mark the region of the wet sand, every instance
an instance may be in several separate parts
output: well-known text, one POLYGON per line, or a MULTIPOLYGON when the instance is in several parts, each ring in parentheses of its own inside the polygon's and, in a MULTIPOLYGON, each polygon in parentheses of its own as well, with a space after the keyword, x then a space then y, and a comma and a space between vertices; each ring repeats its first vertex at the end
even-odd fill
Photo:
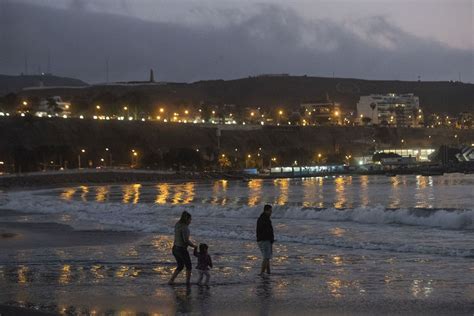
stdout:
POLYGON ((100 230, 73 230, 70 226, 51 222, 45 222, 41 223, 33 222, 22 222, 21 220, 28 215, 34 218, 35 213, 22 213, 11 210, 0 210, 0 249, 28 249, 46 247, 70 247, 100 245, 109 245, 119 243, 126 243, 144 236, 142 234, 131 232, 104 231, 100 230), (14 220, 6 221, 1 219, 10 218, 14 220))
POLYGON ((0 233, 9 235, 0 239, 0 311, 1 315, 253 315, 472 315, 474 311, 474 288, 469 281, 458 289, 464 294, 454 294, 448 280, 444 280, 443 268, 439 271, 434 270, 443 264, 442 258, 425 257, 422 269, 398 278, 391 270, 392 261, 407 262, 421 259, 409 254, 388 257, 371 252, 353 251, 342 255, 336 250, 322 248, 313 256, 307 256, 312 246, 276 243, 273 263, 273 275, 265 277, 257 276, 260 260, 256 242, 230 239, 215 239, 203 240, 209 244, 215 267, 211 272, 210 287, 202 287, 194 284, 190 287, 184 286, 184 275, 179 276, 175 286, 167 286, 167 281, 176 264, 171 254, 172 235, 123 232, 101 230, 75 230, 66 225, 49 222, 34 222, 43 215, 33 213, 29 214, 0 210, 0 233), (425 272, 436 286, 436 290, 422 277, 425 272))

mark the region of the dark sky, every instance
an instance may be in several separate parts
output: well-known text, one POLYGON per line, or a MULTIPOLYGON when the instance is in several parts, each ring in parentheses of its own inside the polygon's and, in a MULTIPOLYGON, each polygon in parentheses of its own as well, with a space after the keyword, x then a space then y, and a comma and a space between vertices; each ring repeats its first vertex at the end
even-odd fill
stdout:
POLYGON ((332 76, 377 79, 417 80, 418 76, 423 80, 459 80, 474 83, 474 52, 473 1, 456 0, 450 1, 433 0, 365 1, 354 0, 314 1, 280 1, 260 2, 249 0, 234 1, 192 0, 175 1, 167 0, 0 0, 0 74, 18 74, 25 71, 25 57, 28 61, 28 74, 48 71, 48 55, 53 74, 75 77, 90 82, 103 82, 106 78, 106 59, 109 65, 109 77, 110 81, 146 80, 150 68, 154 68, 156 80, 189 82, 204 79, 230 79, 265 73, 288 73, 296 75, 332 76))

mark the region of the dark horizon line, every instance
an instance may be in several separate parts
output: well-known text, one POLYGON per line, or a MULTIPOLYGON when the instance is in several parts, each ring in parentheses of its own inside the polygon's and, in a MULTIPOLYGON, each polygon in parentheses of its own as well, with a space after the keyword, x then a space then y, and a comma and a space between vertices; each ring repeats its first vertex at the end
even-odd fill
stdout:
MULTIPOLYGON (((390 82, 408 82, 433 83, 437 82, 439 83, 443 82, 450 83, 450 82, 466 84, 474 84, 474 82, 458 80, 424 80, 420 79, 416 80, 392 79, 372 79, 349 77, 342 77, 318 75, 277 73, 268 73, 264 74, 249 75, 246 77, 242 77, 227 79, 217 78, 219 79, 204 79, 193 81, 177 81, 155 80, 154 83, 158 83, 162 82, 169 83, 179 83, 192 84, 201 82, 218 81, 234 81, 252 78, 287 78, 296 77, 319 78, 328 79, 369 81, 390 82)), ((19 77, 36 77, 47 76, 80 80, 90 86, 97 85, 110 85, 114 84, 139 83, 152 83, 148 80, 139 80, 119 81, 99 82, 101 81, 92 82, 88 82, 76 77, 65 75, 61 75, 53 73, 35 74, 24 74, 22 73, 14 75, 10 74, 4 74, 0 73, 0 76, 19 77)))

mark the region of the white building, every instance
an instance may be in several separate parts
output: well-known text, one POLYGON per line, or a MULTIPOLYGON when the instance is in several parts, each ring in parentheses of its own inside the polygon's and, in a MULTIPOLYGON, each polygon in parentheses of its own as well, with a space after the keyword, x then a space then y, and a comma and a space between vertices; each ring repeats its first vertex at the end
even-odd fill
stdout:
POLYGON ((419 104, 419 98, 412 93, 399 95, 391 93, 385 95, 377 94, 366 96, 361 96, 357 106, 358 119, 360 124, 383 125, 401 127, 420 127, 423 121, 423 114, 419 104))

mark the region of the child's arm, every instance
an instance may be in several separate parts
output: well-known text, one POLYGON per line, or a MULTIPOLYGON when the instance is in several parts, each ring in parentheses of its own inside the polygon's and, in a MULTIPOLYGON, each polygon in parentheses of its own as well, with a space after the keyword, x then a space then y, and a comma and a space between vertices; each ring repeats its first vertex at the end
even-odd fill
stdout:
POLYGON ((194 256, 198 257, 199 255, 196 247, 195 247, 193 252, 194 256))
POLYGON ((210 268, 214 267, 213 266, 211 257, 208 255, 209 263, 210 268))

